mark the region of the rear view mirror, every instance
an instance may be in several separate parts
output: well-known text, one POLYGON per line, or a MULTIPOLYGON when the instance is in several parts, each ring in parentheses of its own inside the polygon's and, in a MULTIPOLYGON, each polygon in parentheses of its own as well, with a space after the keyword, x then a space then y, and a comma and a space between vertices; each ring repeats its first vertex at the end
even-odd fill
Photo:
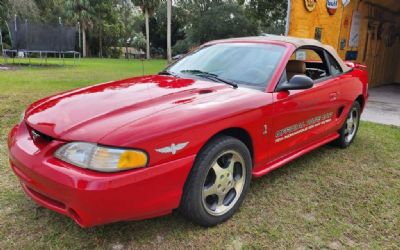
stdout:
POLYGON ((314 82, 310 77, 303 75, 295 75, 287 82, 282 83, 278 85, 277 90, 277 91, 288 90, 295 90, 308 89, 313 87, 314 83, 314 82))

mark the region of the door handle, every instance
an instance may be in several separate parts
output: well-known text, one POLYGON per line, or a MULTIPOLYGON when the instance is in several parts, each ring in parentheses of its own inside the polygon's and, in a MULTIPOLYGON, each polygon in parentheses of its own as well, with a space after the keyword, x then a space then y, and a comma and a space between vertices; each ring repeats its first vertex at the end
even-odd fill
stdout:
POLYGON ((332 101, 336 101, 337 99, 337 94, 338 96, 337 92, 333 92, 329 94, 329 100, 332 101))

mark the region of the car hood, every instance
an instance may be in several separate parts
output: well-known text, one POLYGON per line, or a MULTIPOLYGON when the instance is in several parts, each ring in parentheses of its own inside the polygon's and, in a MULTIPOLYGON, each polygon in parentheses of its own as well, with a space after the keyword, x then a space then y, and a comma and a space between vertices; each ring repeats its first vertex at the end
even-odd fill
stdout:
POLYGON ((64 140, 76 140, 92 142, 99 142, 102 138, 125 125, 133 123, 145 118, 152 117, 166 110, 193 105, 201 99, 210 98, 218 93, 219 95, 236 91, 230 86, 218 83, 156 75, 141 77, 106 83, 71 91, 43 99, 31 105, 26 112, 25 121, 32 128, 51 137, 64 140))

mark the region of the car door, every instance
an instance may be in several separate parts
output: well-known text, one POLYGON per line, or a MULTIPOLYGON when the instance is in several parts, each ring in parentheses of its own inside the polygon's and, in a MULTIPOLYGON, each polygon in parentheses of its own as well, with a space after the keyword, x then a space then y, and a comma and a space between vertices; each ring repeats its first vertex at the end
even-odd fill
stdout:
MULTIPOLYGON (((303 90, 293 90, 277 92, 274 93, 272 133, 270 139, 270 157, 271 161, 277 160, 290 154, 323 140, 334 133, 335 122, 340 105, 338 101, 339 97, 339 83, 336 77, 331 74, 329 62, 323 49, 308 48, 311 52, 315 52, 319 58, 309 58, 304 61, 306 65, 306 70, 305 74, 310 75, 311 73, 306 71, 317 65, 321 70, 320 76, 314 80, 314 85, 312 88, 303 90)), ((290 63, 288 62, 287 70, 290 63)), ((319 70, 315 69, 316 73, 319 70)))

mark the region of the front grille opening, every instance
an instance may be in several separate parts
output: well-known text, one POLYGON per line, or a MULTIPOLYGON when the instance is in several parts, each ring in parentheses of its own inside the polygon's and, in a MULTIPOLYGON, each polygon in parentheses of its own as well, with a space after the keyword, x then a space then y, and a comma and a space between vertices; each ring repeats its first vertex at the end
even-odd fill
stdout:
POLYGON ((45 134, 41 132, 30 127, 29 126, 29 131, 31 136, 33 140, 33 141, 38 142, 45 142, 47 143, 53 141, 53 139, 52 137, 45 134))
POLYGON ((61 209, 65 209, 67 207, 61 202, 57 201, 42 194, 38 192, 27 186, 26 186, 29 191, 30 192, 35 196, 41 200, 45 202, 61 209))

